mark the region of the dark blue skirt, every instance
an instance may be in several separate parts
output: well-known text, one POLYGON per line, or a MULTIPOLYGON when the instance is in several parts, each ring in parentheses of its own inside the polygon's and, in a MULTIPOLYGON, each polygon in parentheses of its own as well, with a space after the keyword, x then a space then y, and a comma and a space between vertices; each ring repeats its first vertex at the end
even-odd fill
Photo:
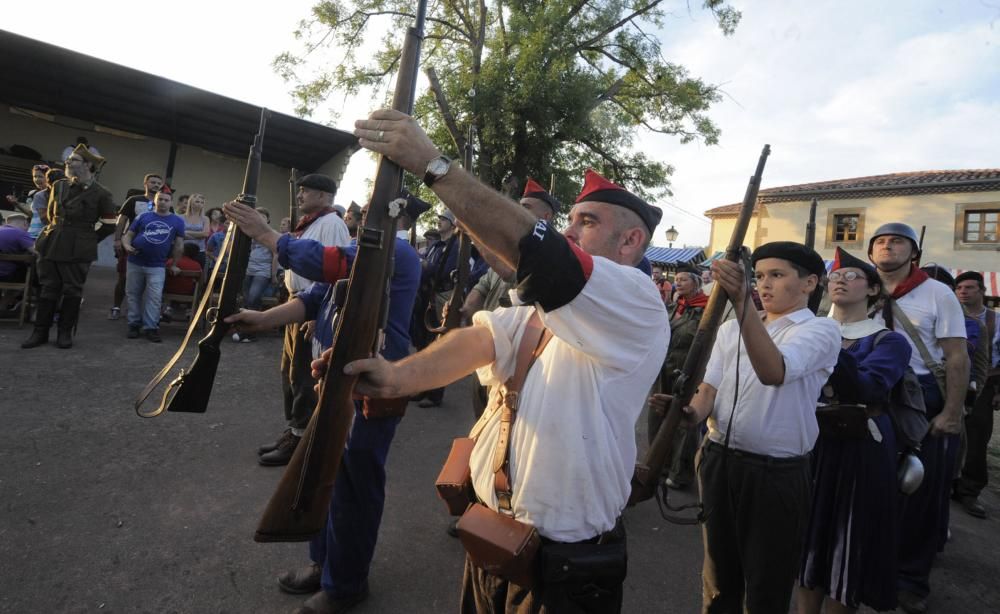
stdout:
POLYGON ((896 606, 896 587, 898 532, 898 488, 896 474, 896 440, 889 415, 872 418, 882 435, 881 443, 871 439, 838 439, 821 434, 813 452, 813 502, 809 527, 807 532, 799 580, 803 587, 822 591, 831 598, 851 608, 864 604, 877 611, 893 610, 896 606))

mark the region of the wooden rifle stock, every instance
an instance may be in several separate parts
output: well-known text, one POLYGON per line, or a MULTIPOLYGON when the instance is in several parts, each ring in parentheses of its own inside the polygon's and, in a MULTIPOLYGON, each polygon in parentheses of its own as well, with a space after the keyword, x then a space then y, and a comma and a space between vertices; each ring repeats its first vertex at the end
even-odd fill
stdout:
MULTIPOLYGON (((716 283, 713 287, 709 300, 682 369, 674 383, 671 404, 642 462, 636 465, 633 477, 629 505, 634 505, 654 496, 666 463, 672 458, 674 438, 684 416, 683 407, 688 405, 703 377, 719 326, 729 297, 720 284, 716 283)), ((759 159, 755 173, 750 179, 736 224, 733 230, 725 255, 726 259, 735 262, 739 260, 744 240, 754 209, 764 167, 770 152, 770 145, 765 145, 759 159)))
MULTIPOLYGON (((357 237, 357 252, 349 279, 346 299, 337 319, 331 358, 320 386, 318 403, 302 438, 259 522, 254 539, 259 542, 306 541, 320 531, 326 522, 331 494, 354 415, 353 391, 357 377, 343 374, 344 366, 352 361, 370 357, 380 346, 379 311, 371 307, 381 303, 387 291, 393 262, 397 218, 406 203, 400 197, 404 170, 387 158, 379 157, 373 193, 357 237)), ((427 0, 420 0, 414 27, 408 29, 402 51, 392 107, 405 113, 412 113, 427 0)))
MULTIPOLYGON (((223 320, 238 310, 251 248, 252 240, 234 224, 230 224, 227 234, 201 303, 192 317, 187 334, 179 349, 168 363, 143 390, 135 404, 136 412, 143 417, 153 417, 165 411, 197 413, 206 412, 221 354, 221 344, 231 327, 223 320), (189 368, 181 371, 178 377, 169 384, 159 407, 151 412, 141 412, 141 405, 151 392, 169 372, 182 355, 187 343, 203 315, 211 325, 209 332, 197 343, 198 353, 189 368), (220 289, 218 306, 208 307, 214 282, 224 259, 226 264, 220 289)), ((250 151, 242 191, 236 200, 251 207, 256 207, 264 132, 270 112, 262 108, 257 133, 250 151)))

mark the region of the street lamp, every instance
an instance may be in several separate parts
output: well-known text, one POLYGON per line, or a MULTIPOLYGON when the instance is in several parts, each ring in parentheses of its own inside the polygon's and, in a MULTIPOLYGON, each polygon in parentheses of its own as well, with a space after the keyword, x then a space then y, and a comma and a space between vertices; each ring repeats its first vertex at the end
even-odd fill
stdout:
POLYGON ((665 231, 665 235, 668 242, 670 248, 672 248, 672 244, 678 237, 679 233, 673 225, 665 231))

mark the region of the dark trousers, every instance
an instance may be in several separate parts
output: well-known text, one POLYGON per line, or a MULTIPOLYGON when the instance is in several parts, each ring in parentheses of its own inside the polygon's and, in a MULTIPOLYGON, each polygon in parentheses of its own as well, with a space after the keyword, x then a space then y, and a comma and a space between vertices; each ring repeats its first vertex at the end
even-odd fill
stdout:
POLYGON ((971 413, 965 418, 966 436, 966 454, 960 477, 955 484, 955 496, 963 496, 978 497, 988 482, 987 447, 993 430, 994 414, 992 402, 1000 378, 994 377, 988 380, 976 400, 971 413))
POLYGON ((376 543, 384 506, 386 477, 385 466, 390 445, 401 417, 365 419, 357 402, 354 421, 335 482, 326 525, 321 533, 310 542, 310 558, 323 568, 321 583, 324 590, 336 599, 349 597, 360 592, 367 578, 376 543))
POLYGON ((284 343, 281 364, 282 385, 285 417, 290 428, 305 429, 317 404, 317 395, 314 389, 316 381, 311 377, 312 342, 304 338, 304 327, 296 322, 285 326, 284 343))
POLYGON ((83 287, 86 281, 91 263, 87 262, 58 262, 43 258, 38 258, 37 269, 41 286, 40 298, 57 301, 63 296, 70 298, 77 298, 82 297, 83 287))
MULTIPOLYGON (((924 466, 924 479, 920 487, 911 495, 902 497, 900 528, 900 541, 898 587, 924 598, 930 594, 929 576, 936 554, 943 548, 948 527, 951 488, 960 440, 960 435, 935 436, 929 433, 922 442, 918 456, 924 466)), ((943 410, 943 398, 932 375, 920 375, 928 418, 932 418, 943 410)))
POLYGON ((704 556, 703 577, 703 613, 768 614, 788 611, 799 564, 804 536, 808 524, 811 499, 809 462, 807 456, 790 459, 777 459, 744 453, 706 441, 700 452, 699 478, 706 519, 703 525, 704 556))
MULTIPOLYGON (((460 610, 464 614, 613 614, 621 611, 623 596, 622 582, 611 583, 606 580, 595 580, 589 583, 546 583, 540 576, 531 590, 488 573, 474 565, 466 555, 460 610), (600 601, 595 604, 590 597, 594 590, 589 590, 587 584, 598 585, 603 595, 600 601)), ((624 525, 620 522, 613 532, 615 536, 603 538, 605 543, 626 541, 624 525)))

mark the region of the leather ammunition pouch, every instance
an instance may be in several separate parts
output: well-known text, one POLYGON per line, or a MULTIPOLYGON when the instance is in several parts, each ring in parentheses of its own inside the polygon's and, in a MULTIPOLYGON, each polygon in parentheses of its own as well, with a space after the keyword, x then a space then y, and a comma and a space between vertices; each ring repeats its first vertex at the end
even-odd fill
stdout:
POLYGON ((475 503, 466 510, 457 523, 458 535, 472 563, 492 575, 497 576, 523 587, 531 588, 536 577, 536 557, 541 541, 538 531, 531 525, 517 521, 511 516, 494 511, 479 503, 475 503))
POLYGON ((380 418, 401 417, 405 415, 407 407, 409 401, 409 397, 396 397, 398 398, 376 399, 372 399, 368 398, 364 399, 362 407, 363 414, 366 419, 380 418))
POLYGON ((820 431, 823 435, 843 439, 863 439, 871 437, 868 422, 869 417, 865 406, 850 404, 835 404, 817 407, 816 416, 820 431))
POLYGON ((451 516, 461 516, 465 511, 476 499, 472 488, 470 462, 472 452, 475 445, 475 439, 470 437, 457 438, 453 441, 451 450, 440 472, 435 484, 439 498, 445 502, 451 516))

